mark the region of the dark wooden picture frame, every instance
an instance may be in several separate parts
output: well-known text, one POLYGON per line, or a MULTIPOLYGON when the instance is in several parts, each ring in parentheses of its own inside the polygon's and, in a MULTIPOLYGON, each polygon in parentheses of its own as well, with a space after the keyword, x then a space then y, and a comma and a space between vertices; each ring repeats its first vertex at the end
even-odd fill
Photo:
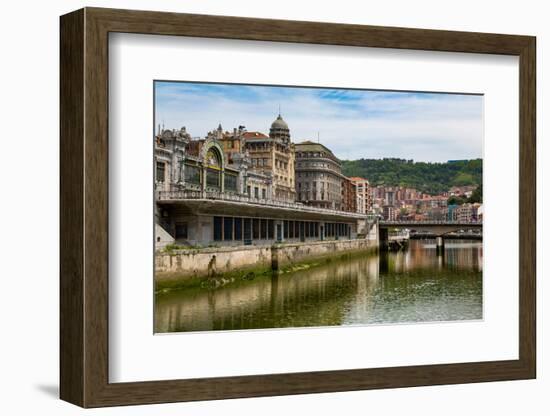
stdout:
POLYGON ((536 107, 535 84, 536 42, 535 37, 508 35, 428 30, 169 13, 91 8, 84 8, 61 17, 60 64, 61 199, 60 224, 60 395, 63 400, 85 407, 91 407, 343 391, 536 378, 536 257, 536 152, 535 147, 536 107), (519 114, 520 205, 519 232, 519 360, 514 360, 297 373, 122 383, 110 383, 108 377, 108 101, 108 35, 112 32, 320 44, 510 55, 518 56, 520 69, 519 114))

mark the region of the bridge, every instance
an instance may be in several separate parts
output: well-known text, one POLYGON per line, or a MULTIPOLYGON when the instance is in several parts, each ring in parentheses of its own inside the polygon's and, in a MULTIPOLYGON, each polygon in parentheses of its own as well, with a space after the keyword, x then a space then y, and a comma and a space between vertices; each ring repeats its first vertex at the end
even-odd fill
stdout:
POLYGON ((389 230, 402 230, 406 229, 412 232, 426 232, 436 237, 436 249, 438 254, 443 254, 444 250, 444 238, 446 234, 462 231, 482 229, 482 221, 467 222, 455 221, 379 221, 379 236, 381 248, 387 248, 390 240, 389 235, 389 230))

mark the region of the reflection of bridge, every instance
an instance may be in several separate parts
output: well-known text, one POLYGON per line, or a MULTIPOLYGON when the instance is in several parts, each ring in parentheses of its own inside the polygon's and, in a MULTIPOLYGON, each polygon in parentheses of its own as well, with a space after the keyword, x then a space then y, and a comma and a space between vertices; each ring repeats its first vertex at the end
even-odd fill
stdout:
POLYGON ((425 232, 435 236, 436 238, 436 248, 438 253, 442 255, 444 248, 444 236, 450 233, 469 230, 482 229, 482 222, 439 221, 379 221, 379 230, 380 248, 387 248, 389 240, 389 230, 402 230, 406 229, 412 232, 425 232))

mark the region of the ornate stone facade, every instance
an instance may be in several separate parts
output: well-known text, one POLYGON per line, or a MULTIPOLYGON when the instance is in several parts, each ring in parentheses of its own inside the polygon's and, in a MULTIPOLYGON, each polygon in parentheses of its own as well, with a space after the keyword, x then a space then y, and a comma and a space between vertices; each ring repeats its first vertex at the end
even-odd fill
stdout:
POLYGON ((217 138, 210 134, 204 139, 192 139, 183 126, 180 130, 162 130, 155 138, 155 190, 162 191, 194 190, 199 191, 214 191, 234 193, 242 193, 246 179, 246 168, 227 164, 224 155, 223 148, 217 138))
POLYGON ((258 132, 243 132, 244 144, 245 151, 250 155, 251 161, 251 171, 265 175, 270 175, 272 179, 273 189, 273 199, 285 201, 296 201, 295 182, 295 150, 290 138, 290 131, 288 126, 279 113, 277 118, 271 125, 269 136, 258 132))
POLYGON ((243 125, 233 129, 232 133, 223 130, 221 125, 208 133, 205 139, 193 139, 184 127, 179 130, 160 129, 155 138, 155 189, 161 191, 170 191, 187 190, 232 192, 258 199, 269 199, 290 202, 296 202, 295 181, 295 153, 287 123, 279 115, 271 126, 269 136, 259 132, 248 132, 243 125))
POLYGON ((352 209, 342 213, 343 199, 349 201, 353 185, 342 187, 343 177, 338 159, 324 146, 318 144, 316 149, 300 149, 303 165, 296 166, 296 152, 287 123, 279 116, 271 125, 269 136, 259 132, 249 132, 242 126, 230 132, 224 131, 221 125, 206 134, 206 138, 192 138, 184 127, 179 130, 160 129, 154 139, 155 186, 156 196, 155 212, 156 216, 155 239, 157 249, 173 243, 186 246, 269 244, 274 242, 356 238, 365 219, 352 209), (295 182, 295 171, 305 179, 316 192, 314 200, 317 204, 296 197, 296 190, 302 187, 295 182))
POLYGON ((346 178, 341 172, 341 163, 328 148, 321 144, 308 141, 306 141, 295 145, 296 153, 296 183, 297 201, 317 207, 338 210, 342 210, 342 181, 346 178))

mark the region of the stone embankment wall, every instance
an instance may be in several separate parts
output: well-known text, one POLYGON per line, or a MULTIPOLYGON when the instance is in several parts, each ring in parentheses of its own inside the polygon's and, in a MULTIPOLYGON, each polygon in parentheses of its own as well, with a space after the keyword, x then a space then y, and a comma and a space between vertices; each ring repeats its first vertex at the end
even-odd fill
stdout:
POLYGON ((169 252, 157 252, 155 259, 156 278, 157 282, 167 280, 212 277, 238 271, 255 270, 259 271, 276 270, 290 265, 310 262, 318 259, 374 250, 377 246, 375 241, 367 239, 359 239, 357 240, 342 240, 284 244, 277 244, 266 246, 246 246, 180 250, 169 252))

